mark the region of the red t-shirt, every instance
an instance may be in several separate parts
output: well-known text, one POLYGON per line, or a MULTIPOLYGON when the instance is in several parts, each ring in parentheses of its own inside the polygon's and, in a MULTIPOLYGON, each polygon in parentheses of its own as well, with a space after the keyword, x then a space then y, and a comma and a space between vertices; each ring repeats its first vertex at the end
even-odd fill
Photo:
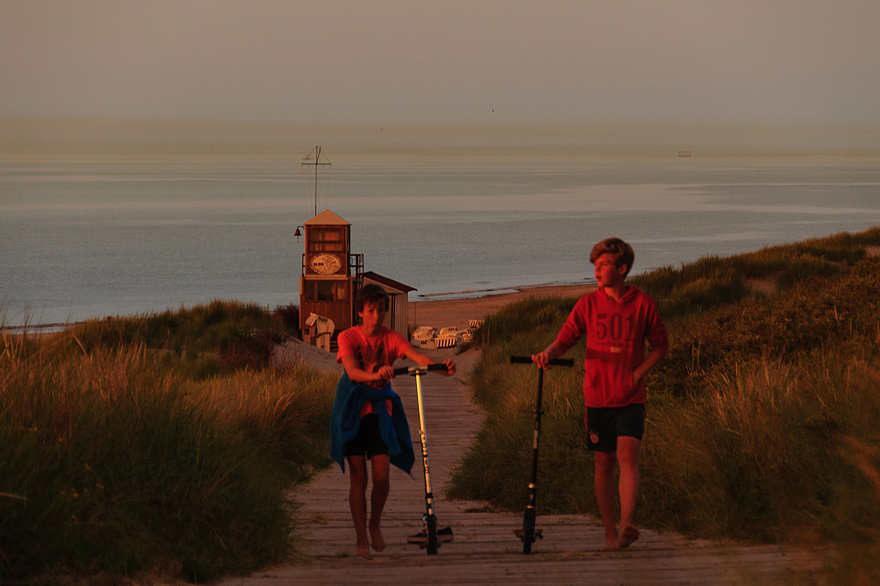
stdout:
MULTIPOLYGON (((383 326, 378 334, 374 336, 366 336, 358 325, 341 332, 337 339, 338 347, 337 362, 341 364, 344 356, 353 355, 360 368, 368 372, 377 372, 382 365, 392 366, 396 359, 405 357, 406 353, 411 347, 408 341, 397 332, 383 326)), ((370 402, 366 402, 361 412, 361 417, 374 411, 370 402)), ((378 383, 363 383, 376 388, 381 388, 385 385, 378 383)), ((386 401, 389 414, 391 413, 391 401, 386 401)))
POLYGON ((631 285, 618 303, 609 297, 602 288, 580 298, 559 333, 556 341, 566 350, 572 347, 586 334, 584 397, 586 407, 620 407, 646 402, 646 388, 643 380, 634 388, 632 384, 632 372, 644 361, 646 339, 653 349, 659 349, 665 353, 668 349, 668 336, 653 298, 631 285))

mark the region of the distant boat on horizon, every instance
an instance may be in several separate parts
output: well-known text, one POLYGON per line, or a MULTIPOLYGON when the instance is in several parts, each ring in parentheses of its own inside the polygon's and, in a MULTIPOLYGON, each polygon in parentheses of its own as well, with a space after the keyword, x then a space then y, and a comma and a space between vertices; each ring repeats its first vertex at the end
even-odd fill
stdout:
POLYGON ((678 154, 679 157, 691 157, 691 151, 687 150, 688 151, 679 151, 678 154))

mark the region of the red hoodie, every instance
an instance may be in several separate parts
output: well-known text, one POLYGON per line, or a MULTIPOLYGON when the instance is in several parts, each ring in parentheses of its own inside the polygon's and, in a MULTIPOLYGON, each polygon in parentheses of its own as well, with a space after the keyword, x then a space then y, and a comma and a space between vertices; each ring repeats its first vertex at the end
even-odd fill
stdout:
POLYGON ((668 335, 653 299, 634 286, 629 286, 619 303, 609 297, 602 288, 579 299, 559 333, 556 342, 566 350, 573 346, 586 334, 585 378, 584 385, 585 406, 590 407, 620 407, 646 402, 646 388, 643 380, 634 388, 632 384, 632 372, 645 360, 645 339, 653 349, 660 350, 665 355, 668 350, 668 335))

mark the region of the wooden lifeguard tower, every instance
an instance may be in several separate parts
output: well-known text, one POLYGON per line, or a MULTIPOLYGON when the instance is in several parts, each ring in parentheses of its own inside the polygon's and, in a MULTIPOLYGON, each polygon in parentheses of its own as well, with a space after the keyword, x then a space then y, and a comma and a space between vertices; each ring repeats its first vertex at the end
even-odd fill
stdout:
POLYGON ((302 272, 300 280, 300 327, 305 336, 309 329, 306 322, 311 314, 332 320, 335 334, 356 324, 358 319, 354 314, 354 297, 363 279, 363 254, 351 254, 350 224, 330 210, 326 210, 304 223, 305 251, 302 256, 302 272))
POLYGON ((302 234, 299 228, 303 227, 305 242, 300 281, 300 327, 304 341, 330 351, 335 348, 335 341, 338 333, 359 323, 359 317, 355 310, 355 297, 365 280, 379 285, 390 295, 390 310, 385 319, 385 325, 401 333, 404 337, 408 337, 408 326, 407 293, 416 289, 371 272, 365 276, 363 255, 351 253, 351 224, 328 209, 317 214, 318 188, 318 168, 329 168, 330 164, 323 155, 320 147, 316 147, 314 153, 304 159, 303 166, 315 166, 315 216, 296 228, 294 235, 298 242, 302 234))

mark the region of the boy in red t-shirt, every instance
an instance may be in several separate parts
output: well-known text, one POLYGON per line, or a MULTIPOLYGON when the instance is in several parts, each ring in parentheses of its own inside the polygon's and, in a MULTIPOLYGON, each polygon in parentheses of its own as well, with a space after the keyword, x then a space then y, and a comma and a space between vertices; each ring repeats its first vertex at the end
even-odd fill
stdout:
POLYGON ((595 490, 606 537, 604 551, 626 548, 639 538, 639 530, 631 523, 637 501, 639 477, 638 453, 644 429, 646 393, 644 375, 665 356, 668 350, 668 335, 653 299, 635 287, 624 283, 635 259, 631 246, 619 238, 609 238, 598 243, 591 252, 590 261, 595 265, 596 291, 580 298, 553 343, 540 353, 532 356, 532 361, 545 369, 550 368, 549 361, 559 357, 586 335, 585 378, 584 387, 586 427, 589 438, 589 449, 595 452, 595 490), (620 523, 615 523, 614 465, 619 466, 620 523), (645 340, 650 344, 650 353, 645 357, 645 340))
MULTIPOLYGON (((384 407, 392 416, 392 403, 401 409, 397 416, 403 415, 399 400, 387 384, 393 376, 392 365, 397 358, 407 358, 419 365, 434 364, 433 360, 418 352, 403 336, 383 325, 389 305, 389 295, 378 285, 365 285, 357 294, 356 309, 362 323, 342 332, 338 337, 337 362, 342 364, 351 382, 375 389, 387 389, 388 395, 398 399, 394 404, 391 398, 384 398, 384 407)), ((370 559, 370 543, 378 553, 386 547, 380 528, 381 516, 389 491, 389 475, 391 458, 381 433, 376 409, 383 409, 382 400, 376 408, 371 400, 365 400, 359 412, 359 429, 356 436, 345 443, 342 449, 350 469, 350 486, 349 501, 357 538, 357 557, 370 559), (371 507, 368 538, 366 495, 368 477, 366 459, 370 459, 372 476, 371 507)), ((454 361, 444 360, 448 376, 455 372, 454 361)))

